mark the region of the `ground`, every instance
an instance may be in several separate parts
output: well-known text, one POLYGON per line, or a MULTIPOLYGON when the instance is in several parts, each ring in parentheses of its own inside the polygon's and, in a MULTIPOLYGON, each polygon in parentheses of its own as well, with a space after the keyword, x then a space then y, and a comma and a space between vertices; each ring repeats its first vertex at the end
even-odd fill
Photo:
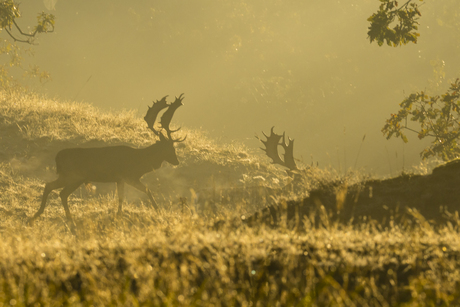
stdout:
POLYGON ((181 130, 188 140, 176 148, 181 164, 176 167, 165 165, 158 171, 145 176, 141 180, 149 185, 161 208, 158 212, 142 204, 149 200, 131 190, 121 216, 116 215, 117 202, 114 184, 98 185, 93 189, 80 188, 70 198, 69 203, 77 225, 76 236, 71 233, 58 194, 52 193, 44 214, 30 227, 26 221, 38 209, 45 182, 55 179, 54 156, 61 148, 123 144, 142 148, 155 141, 144 122, 131 113, 107 114, 86 105, 58 102, 41 97, 23 95, 9 96, 3 93, 0 105, 0 303, 13 305, 128 306, 138 305, 167 306, 390 306, 458 305, 460 301, 460 252, 458 208, 458 161, 452 161, 426 174, 405 174, 391 179, 373 179, 361 174, 340 176, 330 170, 302 166, 300 181, 293 182, 282 169, 270 164, 261 154, 236 144, 219 145, 208 139, 202 131, 181 130))

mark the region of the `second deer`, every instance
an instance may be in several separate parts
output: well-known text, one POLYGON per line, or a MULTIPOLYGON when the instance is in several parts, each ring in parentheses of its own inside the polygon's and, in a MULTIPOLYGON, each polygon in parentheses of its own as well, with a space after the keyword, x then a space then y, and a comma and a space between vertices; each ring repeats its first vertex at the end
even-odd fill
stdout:
POLYGON ((60 193, 60 197, 65 210, 66 217, 70 223, 71 230, 75 235, 74 224, 67 202, 68 196, 84 183, 95 182, 116 182, 119 201, 118 214, 121 214, 124 195, 124 187, 125 183, 147 194, 152 205, 156 210, 158 207, 150 191, 140 180, 143 175, 160 168, 164 160, 174 166, 179 164, 175 149, 174 143, 182 142, 186 139, 173 139, 171 134, 179 129, 172 131, 169 126, 175 111, 182 103, 182 94, 171 104, 166 103, 166 96, 155 102, 149 109, 144 119, 147 123, 149 128, 159 137, 159 141, 148 147, 139 149, 126 146, 115 146, 92 148, 70 148, 59 151, 56 156, 56 167, 59 177, 54 181, 47 183, 45 187, 40 208, 29 221, 29 225, 33 224, 34 220, 40 216, 44 211, 49 193, 56 189, 63 188, 60 193), (168 107, 160 119, 161 130, 156 130, 154 126, 158 113, 168 107), (162 130, 166 132, 165 136, 162 130))
POLYGON ((282 135, 276 134, 274 131, 274 127, 272 127, 269 137, 263 132, 262 132, 266 139, 267 140, 263 140, 257 136, 255 137, 260 140, 265 147, 266 148, 261 148, 272 161, 273 164, 276 164, 287 168, 286 172, 288 176, 292 178, 291 184, 290 183, 282 189, 285 190, 294 191, 298 192, 303 190, 305 171, 305 169, 299 169, 296 164, 296 160, 294 157, 294 140, 288 137, 286 143, 286 137, 284 131, 282 135), (278 152, 278 151, 279 145, 284 149, 283 159, 278 152))

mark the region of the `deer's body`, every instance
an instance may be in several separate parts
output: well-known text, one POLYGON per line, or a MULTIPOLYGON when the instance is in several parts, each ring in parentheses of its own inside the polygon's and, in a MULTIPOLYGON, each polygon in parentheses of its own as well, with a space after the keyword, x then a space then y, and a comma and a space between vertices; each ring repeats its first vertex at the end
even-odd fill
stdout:
POLYGON ((150 108, 145 118, 149 128, 161 139, 149 147, 138 149, 126 146, 114 146, 94 148, 74 148, 64 149, 58 152, 55 159, 57 171, 59 177, 54 181, 47 183, 45 187, 40 208, 29 221, 30 226, 34 220, 40 216, 44 211, 49 193, 56 189, 63 188, 60 193, 60 197, 65 210, 66 216, 71 224, 71 230, 75 234, 73 220, 67 202, 68 196, 78 188, 81 184, 91 182, 116 182, 119 200, 118 214, 122 213, 122 205, 124 197, 124 184, 126 183, 147 194, 152 205, 157 209, 157 205, 148 188, 140 182, 140 178, 145 174, 160 168, 164 161, 174 165, 179 165, 174 146, 174 142, 181 142, 186 139, 178 140, 172 139, 169 124, 174 112, 165 113, 161 119, 168 124, 161 125, 167 133, 167 137, 153 128, 154 123, 158 113, 161 109, 168 107, 168 110, 174 110, 181 105, 182 95, 172 104, 166 105, 166 97, 150 108))
POLYGON ((146 148, 138 149, 126 146, 117 146, 94 148, 73 148, 61 150, 56 157, 56 164, 57 172, 60 177, 69 177, 82 180, 85 182, 117 182, 121 180, 134 179, 140 179, 144 174, 160 168, 163 161, 167 161, 173 165, 178 165, 179 163, 174 152, 167 152, 160 142, 158 142, 146 148))

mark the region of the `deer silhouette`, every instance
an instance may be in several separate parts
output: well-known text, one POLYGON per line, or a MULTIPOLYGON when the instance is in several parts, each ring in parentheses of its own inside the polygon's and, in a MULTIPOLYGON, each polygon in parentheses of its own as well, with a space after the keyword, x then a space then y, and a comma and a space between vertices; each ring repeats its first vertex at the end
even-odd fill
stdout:
POLYGON ((286 191, 290 190, 301 191, 305 185, 304 183, 305 173, 306 169, 299 169, 296 164, 294 156, 294 140, 288 137, 287 138, 284 131, 282 135, 274 133, 274 127, 272 127, 269 137, 262 130, 262 132, 266 139, 265 141, 257 136, 255 137, 261 141, 265 148, 261 148, 272 161, 272 164, 276 164, 287 168, 286 172, 288 176, 292 178, 291 182, 282 189, 286 191), (280 145, 284 149, 284 154, 280 155, 278 151, 280 145))
POLYGON ((45 210, 47 198, 51 191, 61 188, 60 196, 71 231, 75 234, 75 226, 67 202, 69 195, 84 183, 95 182, 116 182, 119 200, 118 215, 122 214, 122 207, 124 196, 124 187, 125 183, 147 194, 152 205, 155 209, 159 209, 150 191, 140 180, 143 175, 160 168, 164 160, 174 166, 179 164, 175 149, 174 143, 182 142, 186 139, 173 139, 171 134, 179 130, 170 130, 169 125, 176 109, 182 105, 182 94, 172 103, 167 105, 166 100, 167 96, 156 102, 150 107, 144 119, 147 123, 149 128, 159 137, 159 141, 148 147, 139 149, 126 146, 113 146, 93 148, 72 148, 64 149, 58 152, 55 159, 58 178, 54 181, 46 183, 40 208, 29 221, 29 225, 33 225, 34 220, 40 216, 45 210), (154 125, 159 112, 165 108, 169 108, 162 114, 160 125, 162 130, 155 129, 154 125), (166 132, 166 137, 163 133, 162 129, 166 132))

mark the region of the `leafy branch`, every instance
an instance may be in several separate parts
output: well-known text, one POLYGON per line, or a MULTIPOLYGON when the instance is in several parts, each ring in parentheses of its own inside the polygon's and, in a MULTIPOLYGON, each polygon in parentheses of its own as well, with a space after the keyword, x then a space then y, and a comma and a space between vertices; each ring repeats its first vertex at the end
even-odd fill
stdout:
POLYGON ((383 134, 389 139, 394 136, 400 138, 405 142, 409 142, 404 132, 406 130, 417 133, 419 139, 430 137, 434 138, 430 146, 424 149, 421 153, 422 160, 436 155, 446 161, 460 157, 460 149, 459 145, 460 131, 460 79, 457 79, 450 87, 446 93, 440 96, 429 96, 422 92, 412 94, 400 103, 401 108, 397 114, 392 114, 382 129, 383 134), (413 122, 417 122, 420 126, 419 130, 407 127, 407 121, 408 117, 413 122))
MULTIPOLYGON (((33 44, 36 34, 54 32, 55 18, 52 14, 39 13, 37 17, 37 23, 30 33, 24 32, 18 24, 16 19, 21 17, 18 4, 11 0, 0 0, 0 33, 3 29, 13 39, 13 43, 9 40, 3 40, 0 44, 0 55, 9 57, 9 60, 3 61, 0 65, 0 89, 10 91, 14 91, 22 88, 16 77, 18 72, 22 72, 22 78, 28 78, 33 77, 38 78, 42 84, 51 78, 48 73, 40 70, 37 66, 30 65, 28 69, 22 66, 23 59, 22 55, 21 48, 17 42, 22 43, 33 44)), ((25 50, 25 52, 31 54, 31 50, 25 50)))
POLYGON ((51 14, 39 13, 37 17, 37 24, 34 28, 33 33, 27 33, 22 30, 16 22, 16 18, 22 17, 21 16, 18 5, 12 0, 0 0, 0 31, 4 29, 7 33, 15 42, 19 42, 31 44, 33 43, 33 40, 37 34, 42 33, 49 33, 54 31, 55 20, 55 16, 51 14), (20 33, 20 37, 15 36, 12 31, 15 29, 20 33))
MULTIPOLYGON (((421 35, 417 32, 418 28, 418 19, 421 15, 418 4, 409 0, 399 7, 398 6, 398 1, 386 0, 379 0, 381 3, 379 7, 379 10, 367 19, 370 23, 368 34, 371 44, 375 39, 380 47, 386 41, 387 45, 396 47, 410 42, 417 43, 417 38, 421 35)), ((424 0, 418 0, 421 2, 424 0)))

